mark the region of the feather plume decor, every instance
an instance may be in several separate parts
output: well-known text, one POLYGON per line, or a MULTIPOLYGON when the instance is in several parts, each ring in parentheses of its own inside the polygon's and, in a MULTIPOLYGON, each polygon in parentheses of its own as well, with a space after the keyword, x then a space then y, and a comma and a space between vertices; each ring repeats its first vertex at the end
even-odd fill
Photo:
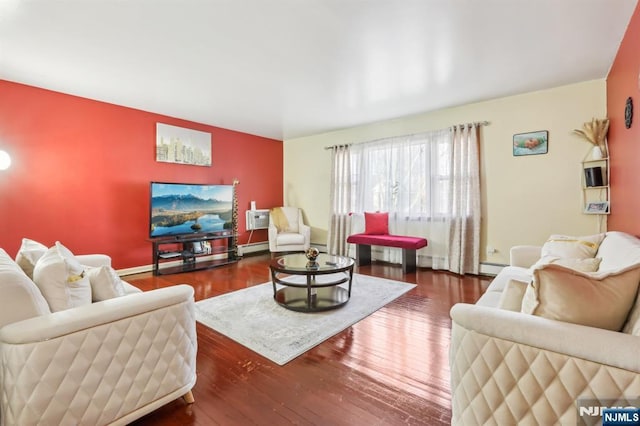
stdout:
POLYGON ((599 146, 605 156, 606 155, 605 142, 609 127, 609 118, 599 119, 593 118, 590 122, 583 123, 583 129, 575 129, 573 132, 595 146, 599 146))

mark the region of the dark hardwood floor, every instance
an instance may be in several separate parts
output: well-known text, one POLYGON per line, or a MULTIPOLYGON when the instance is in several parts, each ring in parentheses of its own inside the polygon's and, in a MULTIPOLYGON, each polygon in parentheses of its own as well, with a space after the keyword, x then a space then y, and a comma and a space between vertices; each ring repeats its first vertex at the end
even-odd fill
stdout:
MULTIPOLYGON (((198 323, 197 382, 193 390, 195 403, 189 406, 180 398, 133 423, 137 425, 437 425, 450 424, 451 414, 448 357, 451 322, 448 313, 451 306, 458 302, 474 303, 490 283, 491 277, 461 276, 424 269, 403 276, 400 265, 375 263, 370 266, 355 269, 359 273, 414 283, 417 287, 353 326, 340 333, 284 366, 279 366, 224 336, 198 323)), ((238 263, 209 270, 162 276, 154 276, 150 273, 127 276, 125 280, 145 290, 185 283, 194 286, 196 301, 269 281, 269 254, 245 257, 238 263)))

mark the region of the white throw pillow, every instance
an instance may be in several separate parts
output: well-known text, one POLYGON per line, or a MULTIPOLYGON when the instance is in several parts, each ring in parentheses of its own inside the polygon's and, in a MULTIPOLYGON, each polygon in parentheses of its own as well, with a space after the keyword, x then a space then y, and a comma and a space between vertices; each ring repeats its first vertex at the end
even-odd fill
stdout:
POLYGON ((0 328, 4 325, 50 313, 48 304, 35 284, 28 278, 24 272, 2 248, 0 250, 0 328))
POLYGON ((530 269, 531 273, 533 273, 533 269, 537 268, 543 265, 550 264, 555 264, 567 267, 576 270, 584 272, 597 272, 602 258, 562 258, 554 256, 545 256, 536 262, 530 269))
POLYGON ((16 256, 15 262, 16 262, 31 280, 33 277, 33 271, 37 262, 40 258, 48 249, 45 245, 33 240, 23 238, 22 241, 21 246, 16 256))
POLYGON ((85 275, 83 266, 77 261, 71 252, 58 241, 54 246, 48 249, 35 265, 34 272, 34 281, 49 305, 50 309, 54 312, 85 305, 91 304, 91 289, 89 278, 85 275))
POLYGON ((621 330, 634 303, 640 280, 640 263, 614 272, 592 273, 585 273, 567 268, 559 265, 549 264, 533 270, 533 280, 527 288, 522 305, 522 312, 560 321, 567 322, 617 331, 621 330))
POLYGON ((95 302, 106 300, 122 296, 125 294, 125 289, 122 281, 114 269, 109 266, 103 266, 99 267, 88 268, 86 272, 90 282, 92 293, 92 301, 95 302))
POLYGON ((595 234, 597 235, 574 237, 575 236, 559 235, 555 234, 550 236, 543 246, 541 252, 543 258, 548 256, 562 258, 594 258, 600 245, 606 234, 595 234))

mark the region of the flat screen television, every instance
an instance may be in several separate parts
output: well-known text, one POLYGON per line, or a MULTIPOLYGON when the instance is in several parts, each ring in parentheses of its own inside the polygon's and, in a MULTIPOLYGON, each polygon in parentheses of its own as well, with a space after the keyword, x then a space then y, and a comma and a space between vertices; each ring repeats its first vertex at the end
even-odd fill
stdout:
POLYGON ((234 191, 233 185, 190 184, 181 183, 151 182, 150 189, 150 238, 181 236, 196 234, 208 234, 232 229, 232 211, 234 191))

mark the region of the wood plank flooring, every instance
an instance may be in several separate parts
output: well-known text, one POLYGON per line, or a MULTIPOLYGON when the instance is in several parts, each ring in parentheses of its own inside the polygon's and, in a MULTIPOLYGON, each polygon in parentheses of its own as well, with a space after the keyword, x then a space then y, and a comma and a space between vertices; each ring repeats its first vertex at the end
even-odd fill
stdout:
MULTIPOLYGON (((355 270, 359 273, 414 283, 417 287, 368 317, 285 365, 279 366, 224 336, 198 323, 197 382, 193 390, 195 404, 188 405, 179 399, 136 421, 135 425, 440 425, 450 424, 451 415, 448 356, 451 323, 448 313, 451 306, 458 302, 474 303, 492 280, 487 277, 461 276, 419 268, 416 273, 403 275, 400 265, 375 263, 355 270)), ((269 253, 245 258, 238 263, 204 271, 154 277, 151 273, 128 276, 124 279, 145 291, 186 282, 194 287, 196 301, 269 281, 269 253)))

